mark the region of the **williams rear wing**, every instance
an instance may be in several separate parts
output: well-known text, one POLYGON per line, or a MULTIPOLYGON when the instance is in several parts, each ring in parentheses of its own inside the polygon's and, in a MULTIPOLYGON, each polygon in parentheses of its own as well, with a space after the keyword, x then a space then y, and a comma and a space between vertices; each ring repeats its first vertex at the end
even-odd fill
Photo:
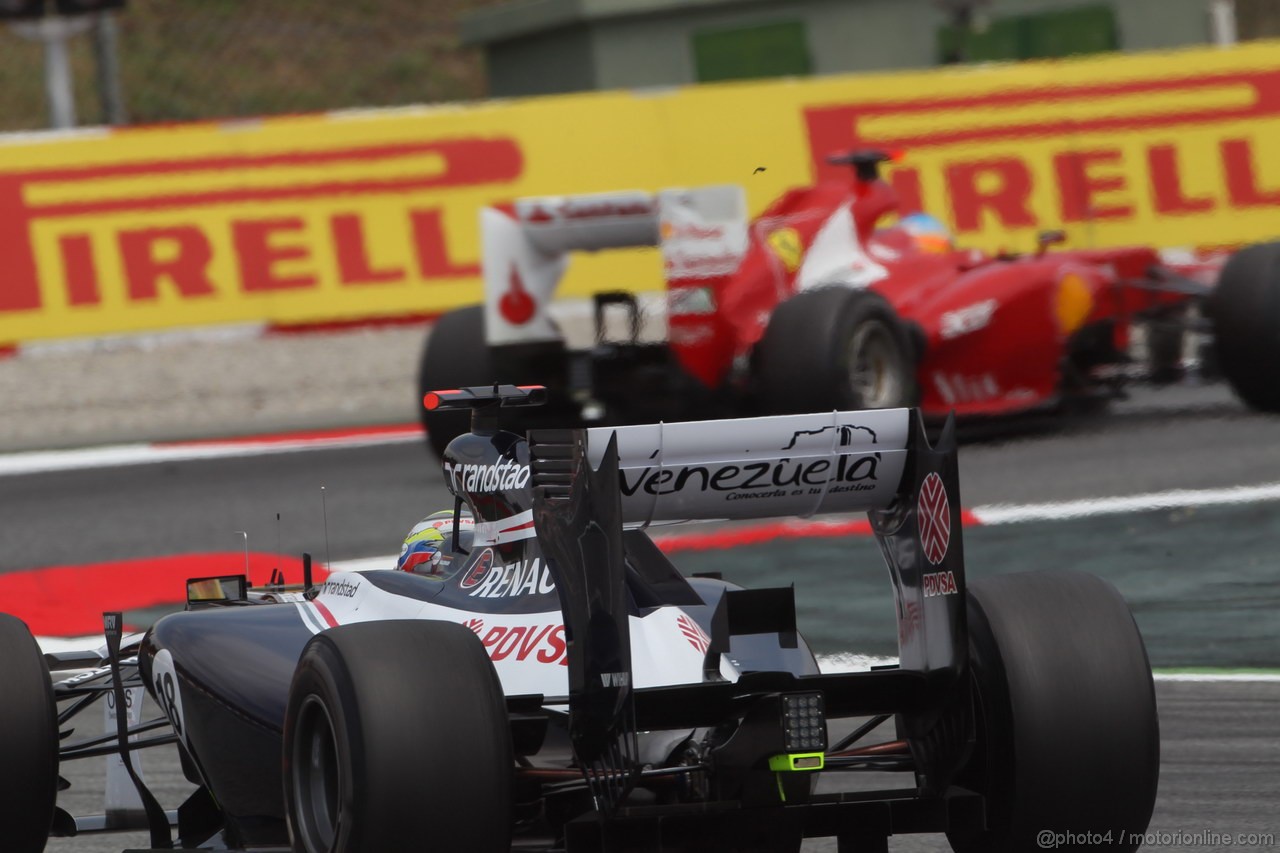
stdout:
MULTIPOLYGON (((910 736, 923 737, 936 723, 945 693, 955 686, 967 663, 966 604, 957 459, 953 422, 948 421, 936 448, 929 444, 917 411, 897 409, 572 430, 537 430, 529 433, 535 527, 561 596, 567 636, 572 736, 584 768, 594 768, 602 784, 596 798, 603 806, 618 799, 608 788, 618 785, 632 735, 636 730, 716 724, 746 691, 822 690, 830 717, 896 713, 910 736), (783 672, 745 675, 735 684, 709 683, 632 691, 622 540, 623 528, 686 520, 743 519, 866 510, 887 564, 895 595, 901 665, 892 671, 797 677, 783 672)), ((835 563, 832 575, 867 569, 835 563)), ((743 634, 762 630, 757 625, 741 625, 743 634)), ((726 614, 732 634, 735 614, 726 614)))
POLYGON ((630 527, 690 520, 745 519, 887 509, 900 491, 909 452, 910 410, 898 409, 587 429, 584 434, 587 462, 596 468, 602 463, 610 437, 616 437, 623 522, 630 527))

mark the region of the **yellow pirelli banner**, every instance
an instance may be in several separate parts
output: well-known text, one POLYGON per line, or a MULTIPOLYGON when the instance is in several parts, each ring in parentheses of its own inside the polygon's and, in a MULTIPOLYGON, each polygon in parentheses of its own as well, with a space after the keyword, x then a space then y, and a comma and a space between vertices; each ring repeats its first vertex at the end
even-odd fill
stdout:
MULTIPOLYGON (((1144 243, 1163 247, 1237 244, 1280 236, 1280 42, 1262 42, 1240 47, 886 75, 849 76, 695 87, 652 93, 599 93, 480 104, 0 139, 0 343, 233 322, 310 323, 436 312, 480 299, 478 208, 525 196, 740 182, 756 212, 784 190, 826 174, 828 152, 872 145, 906 151, 889 176, 906 202, 949 221, 961 243, 990 249, 1029 250, 1039 230, 1063 228, 1076 247, 1144 243)), ((606 252, 575 264, 562 292, 579 295, 598 289, 657 290, 662 278, 656 252, 606 252)))

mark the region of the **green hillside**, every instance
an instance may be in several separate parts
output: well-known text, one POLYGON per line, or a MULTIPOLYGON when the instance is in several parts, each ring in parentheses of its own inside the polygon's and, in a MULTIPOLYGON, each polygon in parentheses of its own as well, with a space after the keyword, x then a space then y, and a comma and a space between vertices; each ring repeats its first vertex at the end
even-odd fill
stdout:
MULTIPOLYGON (((500 0, 128 0, 128 8, 118 16, 122 86, 131 122, 140 123, 247 116, 475 98, 484 94, 484 75, 479 53, 458 46, 456 17, 465 10, 493 4, 500 0)), ((10 29, 0 26, 0 131, 38 129, 47 125, 41 44, 22 39, 10 29)), ((80 124, 97 124, 103 120, 96 88, 92 40, 86 35, 74 38, 72 52, 80 124)))

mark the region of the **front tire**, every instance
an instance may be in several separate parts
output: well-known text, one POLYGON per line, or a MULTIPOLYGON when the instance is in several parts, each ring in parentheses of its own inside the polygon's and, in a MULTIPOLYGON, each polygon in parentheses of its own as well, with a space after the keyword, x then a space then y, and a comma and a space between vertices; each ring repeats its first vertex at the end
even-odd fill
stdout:
POLYGON ((372 853, 429 848, 435 853, 506 853, 511 846, 513 757, 505 700, 496 673, 476 635, 459 624, 410 620, 369 622, 337 627, 313 637, 302 654, 291 686, 284 731, 284 771, 286 808, 292 848, 299 853, 372 853))
POLYGON ((1218 365, 1240 398, 1252 408, 1266 412, 1280 412, 1280 263, 1280 242, 1247 247, 1233 255, 1224 267, 1216 287, 1206 301, 1206 312, 1212 321, 1214 330, 1214 344, 1218 365))
POLYGON ((915 365, 906 329, 888 302, 874 291, 829 287, 798 293, 778 306, 754 354, 757 383, 764 410, 776 413, 805 413, 822 411, 910 406, 916 397, 915 365))
POLYGON ((4 840, 4 850, 14 853, 39 853, 45 849, 54 816, 57 796, 60 742, 55 698, 45 657, 24 622, 8 614, 0 614, 0 685, 4 685, 5 697, 0 704, 0 804, 0 830, 4 840))
POLYGON ((968 621, 971 672, 977 720, 977 743, 956 783, 985 795, 988 828, 982 833, 949 833, 953 850, 1016 853, 1043 848, 1041 832, 1071 834, 1052 845, 1055 850, 1136 850, 1154 809, 1159 773, 1159 731, 1154 686, 1144 645, 1126 602, 1109 582, 1085 573, 1039 571, 978 579, 969 583, 968 621), (1100 844, 1087 844, 1091 832, 1104 839, 1100 844))

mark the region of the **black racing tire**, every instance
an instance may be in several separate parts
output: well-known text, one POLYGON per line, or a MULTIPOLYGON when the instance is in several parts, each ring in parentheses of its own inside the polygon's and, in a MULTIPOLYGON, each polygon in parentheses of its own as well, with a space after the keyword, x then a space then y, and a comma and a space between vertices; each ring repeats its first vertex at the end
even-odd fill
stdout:
POLYGON ((1231 257, 1222 270, 1217 286, 1207 299, 1205 310, 1213 325, 1217 364, 1239 397, 1252 408, 1266 412, 1280 412, 1280 241, 1247 247, 1231 257))
POLYGON ((505 699, 496 673, 476 634, 458 624, 420 620, 362 622, 330 629, 309 641, 294 673, 285 720, 283 759, 286 810, 292 847, 300 853, 384 853, 388 851, 429 849, 436 853, 507 853, 511 846, 513 757, 505 699))
POLYGON ((452 439, 468 431, 470 423, 470 410, 427 411, 421 401, 429 391, 493 384, 541 384, 548 387, 548 403, 536 408, 522 408, 503 418, 522 428, 572 425, 575 419, 573 407, 562 389, 568 357, 563 342, 557 341, 518 347, 504 347, 501 357, 485 343, 484 306, 470 306, 443 314, 435 323, 425 342, 420 363, 417 404, 430 449, 440 458, 452 439))
POLYGON ((57 798, 60 742, 55 699, 48 667, 42 652, 24 622, 8 614, 0 614, 0 682, 6 694, 0 705, 0 805, 0 828, 6 853, 39 853, 45 849, 53 821, 57 798))
POLYGON ((977 743, 956 783, 986 796, 987 830, 980 833, 948 833, 953 850, 1022 853, 1051 846, 1056 850, 1137 850, 1130 839, 1145 832, 1154 807, 1159 777, 1159 732, 1154 686, 1145 646, 1126 602, 1109 582, 1081 572, 1039 571, 981 578, 969 583, 967 608, 972 683, 975 689, 977 743), (1045 831, 1060 834, 1051 845, 1042 844, 1045 831))
POLYGON ((754 352, 755 384, 763 410, 776 413, 793 413, 874 408, 892 408, 911 405, 916 400, 915 360, 907 329, 887 301, 874 291, 831 287, 798 293, 778 306, 754 352))

